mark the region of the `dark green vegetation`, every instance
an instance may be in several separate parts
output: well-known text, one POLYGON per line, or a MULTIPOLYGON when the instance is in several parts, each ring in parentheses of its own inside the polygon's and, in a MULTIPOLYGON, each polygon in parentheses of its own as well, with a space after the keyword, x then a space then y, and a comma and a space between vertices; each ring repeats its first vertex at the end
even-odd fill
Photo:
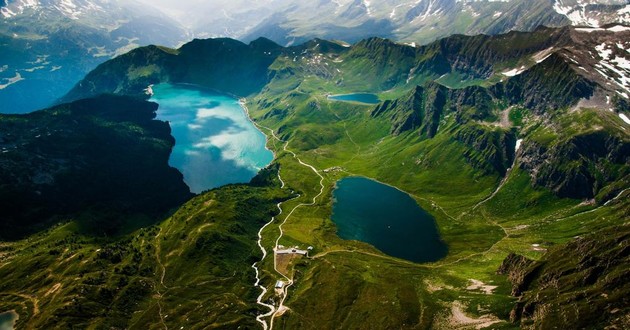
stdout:
POLYGON ((17 238, 69 217, 76 218, 81 229, 99 235, 113 235, 126 228, 149 223, 191 197, 188 187, 183 183, 181 173, 168 165, 168 158, 174 143, 168 124, 154 119, 157 104, 137 100, 127 97, 104 95, 58 106, 26 115, 0 115, 0 146, 2 153, 0 160, 0 207, 2 214, 0 225, 0 238, 4 240, 17 238))
POLYGON ((256 179, 256 186, 238 185, 228 186, 199 195, 181 206, 177 212, 159 224, 143 228, 115 239, 98 238, 82 234, 77 221, 70 221, 32 236, 28 240, 2 244, 0 255, 2 259, 0 291, 0 310, 15 310, 19 315, 17 328, 51 329, 84 328, 110 329, 114 328, 139 329, 171 327, 176 328, 184 324, 193 324, 199 328, 231 328, 238 324, 251 328, 255 327, 255 300, 258 293, 250 283, 252 279, 251 264, 259 258, 260 252, 256 243, 256 234, 259 228, 277 212, 276 203, 289 197, 277 188, 277 178, 273 174, 256 179))
POLYGON ((99 66, 91 72, 63 99, 72 100, 105 92, 126 94, 140 96, 144 95, 143 89, 150 84, 159 82, 190 83, 236 95, 247 95, 261 89, 267 81, 266 70, 278 54, 279 46, 265 39, 260 39, 248 45, 228 38, 222 39, 195 40, 186 44, 177 50, 154 46, 139 48, 99 66))
MULTIPOLYGON (((266 212, 254 212, 258 229, 277 210, 273 203, 294 194, 281 204, 282 214, 262 231, 262 243, 269 253, 283 229, 278 243, 287 246, 314 246, 310 258, 296 259, 288 275, 295 283, 289 287, 282 316, 276 315, 274 326, 289 328, 471 328, 480 327, 513 328, 543 321, 561 328, 568 324, 565 315, 574 318, 576 323, 602 328, 616 320, 589 313, 574 314, 573 297, 582 305, 582 286, 561 287, 563 296, 556 300, 543 284, 545 277, 527 286, 522 303, 533 302, 539 289, 554 309, 537 309, 533 320, 523 309, 524 322, 510 323, 511 310, 518 305, 507 276, 495 273, 510 252, 539 261, 552 272, 563 267, 583 267, 567 261, 576 249, 569 240, 593 232, 619 232, 622 245, 627 232, 630 161, 628 127, 616 112, 628 113, 625 101, 619 101, 623 88, 595 71, 598 58, 586 54, 597 45, 627 40, 629 32, 578 32, 573 29, 542 29, 529 33, 511 33, 499 36, 455 36, 416 48, 373 37, 349 47, 317 39, 300 46, 284 48, 262 39, 247 45, 223 39, 195 41, 177 50, 155 47, 141 48, 104 64, 76 86, 67 99, 81 98, 103 92, 140 96, 148 83, 187 82, 246 96, 250 115, 268 136, 285 189, 228 186, 193 199, 173 217, 158 226, 164 231, 151 233, 150 237, 176 237, 185 248, 199 242, 184 221, 197 212, 223 212, 231 205, 245 209, 245 204, 224 204, 222 197, 237 200, 264 199, 266 212), (449 254, 435 263, 417 264, 385 255, 364 242, 341 240, 331 219, 333 183, 346 176, 366 176, 402 189, 434 217, 449 254), (377 94, 384 103, 369 105, 330 101, 325 96, 359 91, 377 94), (229 76, 215 77, 226 68, 240 68, 229 76), (238 85, 238 79, 252 78, 248 84, 238 85)), ((155 326, 160 307, 166 323, 195 323, 202 314, 182 308, 200 300, 207 292, 190 288, 186 282, 201 278, 213 284, 225 268, 232 271, 231 283, 203 302, 216 302, 213 317, 222 317, 220 326, 232 322, 254 327, 254 314, 268 310, 255 307, 254 277, 249 256, 256 255, 255 232, 244 224, 250 251, 226 248, 219 237, 210 237, 200 246, 209 248, 204 261, 232 257, 233 264, 207 268, 203 262, 178 263, 187 253, 173 243, 156 246, 157 255, 166 257, 149 262, 156 269, 166 266, 165 284, 175 294, 165 294, 163 289, 138 303, 155 326), (185 281, 169 284, 168 279, 181 276, 185 281)), ((7 311, 26 299, 43 299, 53 282, 22 289, 13 275, 35 251, 15 252, 23 241, 7 246, 12 253, 0 268, 10 281, 1 291, 17 294, 14 305, 4 305, 7 311)), ((610 241, 594 239, 588 249, 593 257, 611 261, 612 285, 624 295, 628 276, 617 276, 625 263, 625 246, 608 254, 610 241)), ((267 293, 263 300, 278 307, 279 299, 271 289, 280 276, 274 269, 273 258, 269 255, 259 266, 267 293)), ((226 231, 229 226, 200 219, 200 228, 226 231)), ((585 291, 604 287, 597 276, 582 282, 585 291)), ((266 170, 266 179, 254 179, 257 187, 270 180, 277 185, 274 171, 266 170)), ((98 267, 90 263, 82 266, 71 258, 67 267, 98 267)), ((613 305, 606 305, 602 313, 616 314, 613 305)), ((41 234, 42 239, 57 241, 50 232, 41 234)), ((134 240, 149 228, 128 234, 134 240)), ((111 318, 92 316, 93 322, 105 322, 111 318)), ((119 305, 108 306, 112 313, 120 311, 119 305)), ((59 322, 70 322, 68 316, 59 316, 59 322)), ((249 216, 244 215, 237 221, 247 223, 249 216)))

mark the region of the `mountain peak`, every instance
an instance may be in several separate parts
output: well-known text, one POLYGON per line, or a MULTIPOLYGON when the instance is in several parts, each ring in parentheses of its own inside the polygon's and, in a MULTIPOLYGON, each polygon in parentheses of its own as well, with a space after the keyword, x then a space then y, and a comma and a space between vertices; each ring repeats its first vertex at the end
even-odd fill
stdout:
POLYGON ((267 51, 275 50, 280 48, 282 47, 273 41, 265 37, 259 37, 249 43, 249 46, 255 48, 255 49, 259 49, 267 51))

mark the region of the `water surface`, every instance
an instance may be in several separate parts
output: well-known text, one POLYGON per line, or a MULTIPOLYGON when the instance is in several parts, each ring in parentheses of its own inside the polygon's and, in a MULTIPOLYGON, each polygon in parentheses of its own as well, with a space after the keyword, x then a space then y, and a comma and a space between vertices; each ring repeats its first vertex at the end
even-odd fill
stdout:
POLYGON ((369 93, 353 93, 351 94, 328 95, 328 99, 337 101, 352 102, 362 103, 369 104, 376 104, 381 103, 377 95, 369 93))
POLYGON ((0 330, 13 330, 16 322, 19 318, 19 315, 13 310, 10 311, 1 313, 0 314, 0 330))
POLYGON ((419 206, 409 195, 394 188, 366 178, 358 177, 348 177, 338 181, 333 193, 334 199, 332 219, 338 230, 337 234, 343 239, 363 241, 372 245, 384 253, 399 258, 415 262, 425 262, 436 261, 446 256, 447 247, 441 240, 433 217, 419 206))
POLYGON ((228 96, 204 90, 188 85, 175 85, 166 83, 152 86, 153 94, 151 100, 159 104, 156 118, 170 122, 176 142, 168 163, 182 172, 186 183, 194 193, 232 183, 246 183, 262 168, 268 165, 273 160, 273 154, 265 147, 266 137, 253 125, 236 99, 228 96))

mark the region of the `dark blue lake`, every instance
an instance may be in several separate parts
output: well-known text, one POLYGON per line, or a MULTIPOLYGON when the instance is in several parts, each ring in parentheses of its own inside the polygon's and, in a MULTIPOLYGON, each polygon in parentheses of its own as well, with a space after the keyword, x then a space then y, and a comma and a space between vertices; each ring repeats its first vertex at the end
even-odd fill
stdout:
POLYGON ((328 95, 328 99, 337 101, 352 102, 362 103, 369 104, 376 104, 380 103, 380 101, 377 96, 378 95, 367 93, 355 93, 351 94, 328 95))
POLYGON ((232 183, 245 183, 255 176, 260 169, 268 165, 273 159, 273 153, 266 148, 266 137, 250 121, 237 99, 224 95, 210 92, 186 85, 175 85, 164 83, 152 87, 154 94, 151 100, 159 104, 157 118, 169 122, 176 142, 168 163, 182 172, 186 183, 194 193, 232 183))
POLYGON ((358 177, 348 177, 338 181, 333 193, 334 199, 332 219, 338 229, 337 233, 342 239, 363 241, 372 245, 384 253, 391 256, 415 262, 427 262, 436 261, 446 256, 447 252, 447 246, 440 238, 434 218, 417 204, 409 195, 394 188, 366 178, 358 177))

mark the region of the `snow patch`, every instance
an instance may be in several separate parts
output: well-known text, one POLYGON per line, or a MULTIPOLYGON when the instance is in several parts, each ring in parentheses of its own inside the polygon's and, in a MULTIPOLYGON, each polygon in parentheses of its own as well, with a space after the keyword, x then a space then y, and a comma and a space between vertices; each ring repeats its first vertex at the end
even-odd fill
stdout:
POLYGON ((582 32, 589 32, 587 33, 596 32, 608 31, 611 32, 621 32, 630 31, 630 27, 625 26, 621 25, 616 25, 606 29, 597 27, 585 27, 575 28, 575 31, 582 32))
POLYGON ((605 31, 605 29, 601 28, 575 28, 576 31, 581 32, 586 32, 590 33, 596 31, 605 31))
POLYGON ((609 31, 614 32, 619 32, 630 31, 630 27, 620 25, 616 25, 616 26, 611 27, 605 30, 609 31))
POLYGON ((630 125, 630 118, 628 118, 625 114, 621 113, 619 113, 619 117, 627 124, 630 125))
POLYGON ((606 43, 603 43, 599 45, 594 48, 599 52, 600 57, 603 59, 608 59, 611 54, 612 54, 612 50, 608 49, 606 43))
POLYGON ((626 92, 630 92, 630 60, 615 54, 613 58, 613 49, 619 45, 603 43, 595 47, 601 60, 595 66, 595 70, 610 81, 615 83, 626 92))
POLYGON ((546 59, 552 54, 554 49, 553 47, 550 47, 537 53, 532 56, 533 60, 537 63, 541 63, 542 62, 546 59))
POLYGON ((615 63, 617 67, 630 71, 630 61, 627 59, 623 57, 616 56, 611 62, 613 62, 615 63))
POLYGON ((518 151, 522 143, 523 139, 519 139, 516 141, 515 148, 515 152, 518 151))
POLYGON ((526 69, 525 67, 521 67, 519 68, 515 68, 511 70, 503 72, 501 73, 506 76, 511 77, 518 75, 525 71, 526 69))
POLYGON ((553 8, 557 13, 565 16, 571 21, 572 25, 583 25, 593 27, 599 27, 599 21, 588 14, 586 8, 590 3, 583 1, 578 1, 576 5, 565 5, 562 0, 556 0, 553 6, 553 8))

